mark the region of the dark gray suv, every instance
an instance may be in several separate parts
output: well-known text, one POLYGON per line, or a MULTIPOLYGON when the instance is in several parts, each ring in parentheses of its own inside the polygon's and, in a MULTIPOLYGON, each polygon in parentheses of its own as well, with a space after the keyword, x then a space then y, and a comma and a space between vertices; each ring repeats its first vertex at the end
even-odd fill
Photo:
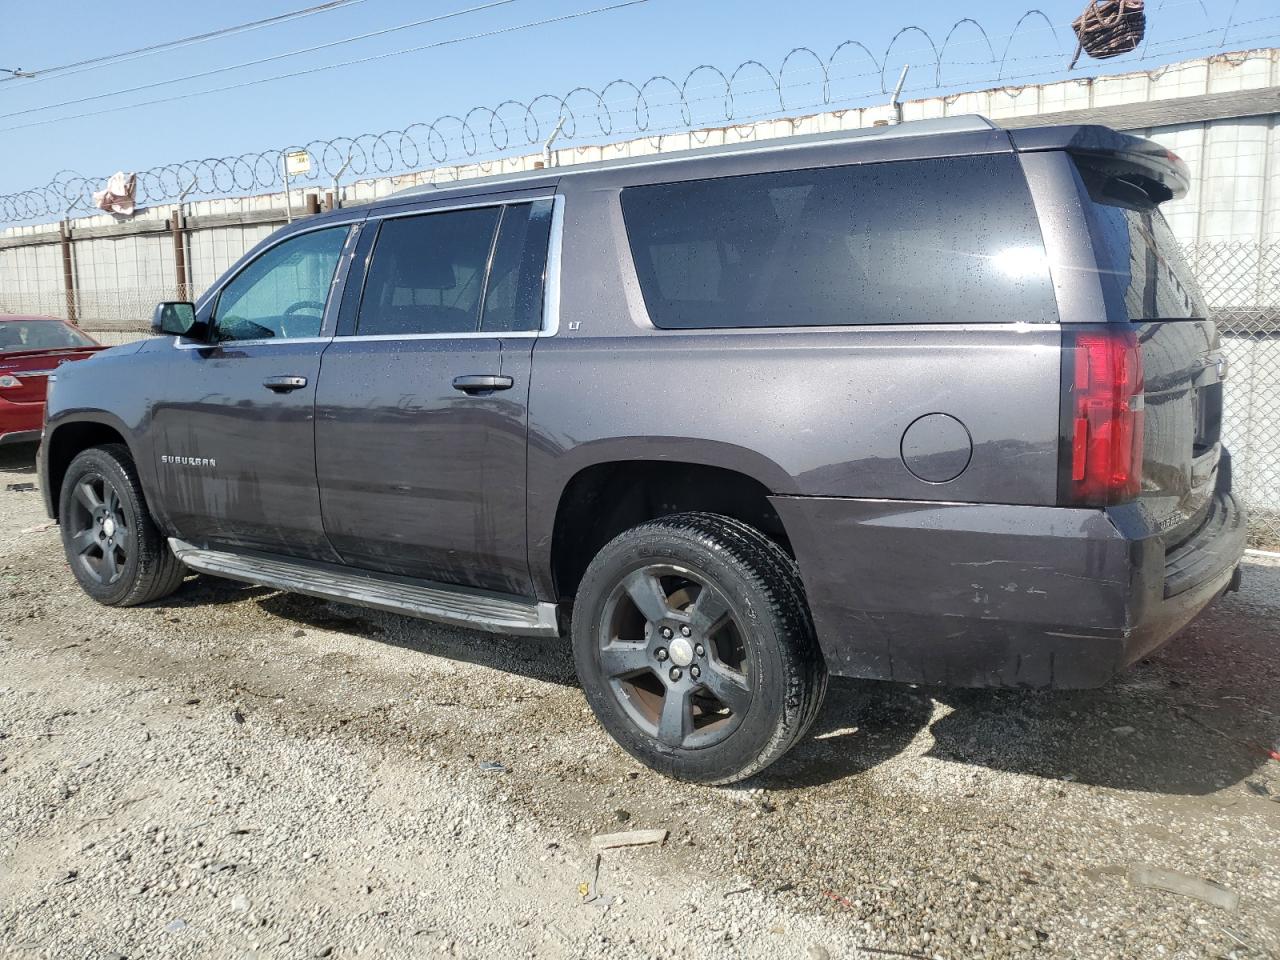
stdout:
POLYGON ((40 454, 44 491, 75 575, 94 599, 115 606, 160 600, 192 570, 492 631, 571 636, 582 686, 601 722, 629 753, 673 777, 724 784, 765 768, 800 738, 820 707, 828 674, 928 684, 1073 688, 1098 685, 1167 639, 1237 580, 1246 528, 1219 433, 1226 366, 1217 334, 1158 207, 1187 189, 1185 165, 1159 145, 1096 126, 1003 130, 978 117, 616 161, 416 190, 292 224, 260 243, 195 304, 161 304, 153 337, 59 371, 40 454))

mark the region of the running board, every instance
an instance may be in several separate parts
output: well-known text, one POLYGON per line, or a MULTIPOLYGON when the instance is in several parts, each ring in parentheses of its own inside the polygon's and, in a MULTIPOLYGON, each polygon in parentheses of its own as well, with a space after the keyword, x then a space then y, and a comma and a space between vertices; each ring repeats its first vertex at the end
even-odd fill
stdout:
POLYGON ((338 566, 201 548, 173 537, 168 542, 178 559, 194 571, 268 587, 474 629, 515 635, 559 636, 556 604, 523 600, 469 588, 435 584, 355 570, 338 566))

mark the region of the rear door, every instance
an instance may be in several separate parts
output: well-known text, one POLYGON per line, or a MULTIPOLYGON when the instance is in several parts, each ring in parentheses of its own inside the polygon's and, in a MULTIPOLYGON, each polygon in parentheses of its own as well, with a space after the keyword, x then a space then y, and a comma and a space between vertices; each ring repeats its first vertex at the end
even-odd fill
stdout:
POLYGON ((550 198, 421 211, 371 220, 368 229, 377 224, 361 294, 344 298, 341 333, 325 353, 317 401, 317 468, 326 534, 345 562, 362 568, 519 595, 531 595, 526 545, 525 510, 527 404, 532 343, 541 323, 542 289, 552 202, 550 198))
POLYGON ((1087 197, 1086 211, 1110 319, 1128 324, 1139 344, 1145 381, 1143 463, 1140 499, 1161 529, 1167 547, 1177 545, 1200 528, 1212 506, 1222 453, 1221 420, 1227 367, 1218 333, 1178 244, 1157 204, 1142 190, 1121 176, 1092 168, 1086 160, 1076 162, 1087 197))

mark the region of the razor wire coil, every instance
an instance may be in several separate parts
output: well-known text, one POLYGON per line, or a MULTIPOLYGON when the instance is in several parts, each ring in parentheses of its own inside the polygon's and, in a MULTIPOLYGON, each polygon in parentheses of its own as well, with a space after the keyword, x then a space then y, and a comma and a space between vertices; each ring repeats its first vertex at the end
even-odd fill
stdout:
MULTIPOLYGON (((868 77, 872 88, 852 96, 886 95, 896 52, 904 38, 918 35, 925 46, 904 52, 923 52, 932 71, 931 83, 911 90, 943 89, 945 67, 990 66, 995 72, 994 81, 1015 97, 1021 90, 1008 84, 1044 73, 1007 75, 1010 63, 1067 60, 1075 45, 1065 46, 1056 26, 1038 7, 1021 14, 998 54, 991 34, 976 18, 957 19, 938 43, 927 29, 912 24, 895 32, 879 58, 860 40, 843 40, 825 57, 806 45, 793 48, 772 69, 758 59, 746 59, 729 71, 705 62, 691 69, 679 80, 661 73, 640 82, 618 78, 599 88, 578 86, 561 95, 544 93, 525 100, 509 98, 493 106, 481 106, 382 132, 313 140, 294 146, 161 164, 136 172, 138 206, 192 198, 223 197, 280 189, 284 154, 303 149, 313 158, 312 171, 290 179, 297 185, 328 185, 342 174, 357 179, 472 163, 540 146, 563 118, 562 140, 657 133, 707 120, 707 103, 716 105, 710 116, 721 125, 734 126, 803 108, 829 108, 852 95, 836 95, 834 81, 868 77), (1051 35, 1056 52, 1011 58, 1015 41, 1032 29, 1051 35), (948 51, 963 43, 985 47, 986 59, 946 60, 948 51), (771 109, 747 114, 738 103, 751 95, 773 103, 771 109), (675 125, 655 126, 655 112, 673 107, 679 119, 675 125), (790 94, 800 87, 814 92, 803 104, 790 94), (867 65, 862 73, 841 72, 857 62, 867 65), (975 40, 958 40, 966 32, 976 33, 975 40)), ((0 224, 56 219, 96 211, 91 195, 106 179, 63 169, 44 185, 0 195, 0 224)), ((1207 30, 1153 42, 1149 31, 1136 62, 1190 51, 1167 49, 1168 45, 1221 35, 1217 43, 1203 45, 1221 50, 1233 28, 1280 21, 1280 15, 1234 22, 1238 0, 1230 8, 1224 24, 1210 23, 1207 30)), ((1209 22, 1212 18, 1201 0, 1195 0, 1209 22)))

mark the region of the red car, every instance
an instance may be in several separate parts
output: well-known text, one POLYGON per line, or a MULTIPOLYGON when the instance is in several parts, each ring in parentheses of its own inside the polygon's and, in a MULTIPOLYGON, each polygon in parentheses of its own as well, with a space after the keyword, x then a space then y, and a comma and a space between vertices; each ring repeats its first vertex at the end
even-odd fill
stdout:
POLYGON ((105 348, 73 326, 56 318, 25 316, 0 316, 0 444, 39 441, 42 432, 48 378, 61 364, 83 359, 105 348))

